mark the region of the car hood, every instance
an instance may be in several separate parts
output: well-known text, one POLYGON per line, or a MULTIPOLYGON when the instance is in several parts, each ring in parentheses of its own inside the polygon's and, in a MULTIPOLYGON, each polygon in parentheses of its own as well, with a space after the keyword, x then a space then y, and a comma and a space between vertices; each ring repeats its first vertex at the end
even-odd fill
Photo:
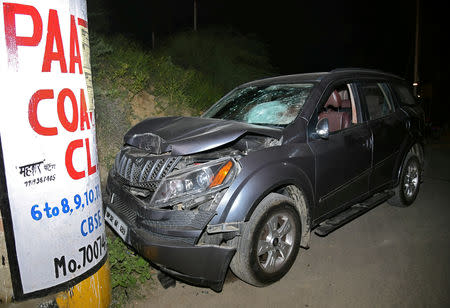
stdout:
POLYGON ((282 129, 267 127, 234 121, 209 118, 187 117, 163 117, 159 118, 152 118, 142 121, 127 132, 124 138, 125 143, 150 152, 154 154, 159 154, 172 151, 172 155, 188 155, 213 149, 234 141, 246 134, 260 135, 279 139, 282 135, 282 129))

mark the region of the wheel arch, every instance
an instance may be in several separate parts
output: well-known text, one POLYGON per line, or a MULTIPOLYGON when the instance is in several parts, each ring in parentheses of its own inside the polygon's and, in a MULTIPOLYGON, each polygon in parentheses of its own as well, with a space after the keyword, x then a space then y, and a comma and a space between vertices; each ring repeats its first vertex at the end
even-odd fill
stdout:
POLYGON ((311 221, 312 207, 314 203, 313 190, 311 182, 303 170, 291 164, 285 163, 281 165, 273 165, 262 169, 255 173, 240 184, 240 189, 236 189, 233 195, 228 198, 228 202, 219 220, 221 222, 225 222, 248 221, 258 205, 266 196, 272 193, 278 193, 290 197, 294 202, 302 224, 301 247, 308 248, 310 239, 311 221))
POLYGON ((309 248, 311 229, 311 218, 310 207, 308 206, 308 202, 307 198, 301 188, 294 185, 288 185, 279 189, 280 193, 287 196, 293 200, 294 200, 297 212, 298 211, 301 222, 302 232, 300 245, 304 248, 309 248))
POLYGON ((404 167, 405 161, 410 153, 415 155, 418 157, 420 164, 421 162, 422 171, 423 173, 424 161, 425 157, 424 156, 424 144, 421 142, 416 140, 409 146, 408 151, 404 152, 398 164, 398 168, 396 168, 397 172, 396 172, 393 186, 395 187, 399 184, 401 175, 404 167))

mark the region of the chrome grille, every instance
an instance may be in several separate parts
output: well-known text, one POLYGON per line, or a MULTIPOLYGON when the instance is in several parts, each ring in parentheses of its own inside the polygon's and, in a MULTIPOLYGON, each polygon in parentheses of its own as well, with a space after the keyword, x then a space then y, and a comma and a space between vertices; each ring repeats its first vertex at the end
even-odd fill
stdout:
POLYGON ((173 157, 168 155, 160 156, 155 156, 150 154, 145 151, 136 148, 126 147, 119 152, 115 160, 115 171, 122 179, 130 185, 144 188, 155 191, 160 180, 173 170, 181 157, 173 157))

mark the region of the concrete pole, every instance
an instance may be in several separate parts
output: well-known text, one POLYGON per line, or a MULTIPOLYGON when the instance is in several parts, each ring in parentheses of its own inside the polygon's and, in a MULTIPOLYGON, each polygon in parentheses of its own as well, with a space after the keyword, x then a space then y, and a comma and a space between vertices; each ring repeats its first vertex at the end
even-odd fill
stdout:
POLYGON ((21 301, 51 296, 52 307, 109 307, 111 300, 111 286, 103 214, 96 144, 94 103, 91 72, 86 0, 55 0, 50 2, 35 0, 31 1, 4 1, 0 6, 0 37, 0 82, 2 86, 0 93, 0 306, 10 300, 21 301), (71 101, 71 125, 66 115, 66 106, 58 107, 63 103, 71 101), (70 43, 70 53, 65 55, 63 45, 67 49, 70 43), (38 112, 38 103, 47 105, 38 112), (25 33, 16 29, 28 29, 25 33))

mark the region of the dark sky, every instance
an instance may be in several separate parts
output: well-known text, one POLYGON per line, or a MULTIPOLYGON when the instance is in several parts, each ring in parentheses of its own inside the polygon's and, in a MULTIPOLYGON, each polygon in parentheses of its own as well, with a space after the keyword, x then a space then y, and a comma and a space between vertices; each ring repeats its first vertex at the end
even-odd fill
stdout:
MULTIPOLYGON (((272 64, 283 74, 330 70, 339 67, 358 67, 375 68, 394 73, 409 80, 413 81, 416 1, 397 0, 361 1, 348 0, 332 1, 276 1, 198 0, 198 29, 214 26, 231 27, 245 35, 256 37, 265 43, 269 51, 272 64)), ((145 43, 150 44, 152 28, 156 30, 157 39, 161 40, 180 31, 192 29, 193 19, 193 0, 158 0, 136 1, 110 0, 88 0, 88 5, 96 10, 101 6, 110 15, 108 31, 126 33, 145 43)), ((433 84, 433 99, 444 97, 450 69, 448 57, 449 53, 448 43, 449 33, 445 25, 447 17, 444 2, 420 0, 420 59, 419 64, 420 80, 433 84)), ((89 22, 95 22, 92 17, 89 22)))
POLYGON ((406 71, 406 63, 399 63, 391 59, 401 56, 401 51, 406 52, 405 56, 409 59, 413 33, 414 18, 410 18, 401 22, 394 31, 389 32, 389 24, 394 23, 395 15, 381 6, 374 6, 369 9, 364 1, 359 1, 347 6, 344 1, 332 1, 325 5, 323 1, 309 2, 296 1, 284 4, 275 2, 257 7, 247 4, 240 11, 228 13, 234 16, 236 26, 246 31, 260 34, 267 42, 275 63, 278 64, 283 73, 292 73, 300 71, 318 71, 329 70, 336 67, 361 66, 379 68, 399 72, 406 71), (394 43, 402 47, 390 50, 388 46, 394 43), (392 32, 399 33, 405 35, 397 35, 392 32), (389 64, 385 63, 381 58, 385 59, 389 64))

